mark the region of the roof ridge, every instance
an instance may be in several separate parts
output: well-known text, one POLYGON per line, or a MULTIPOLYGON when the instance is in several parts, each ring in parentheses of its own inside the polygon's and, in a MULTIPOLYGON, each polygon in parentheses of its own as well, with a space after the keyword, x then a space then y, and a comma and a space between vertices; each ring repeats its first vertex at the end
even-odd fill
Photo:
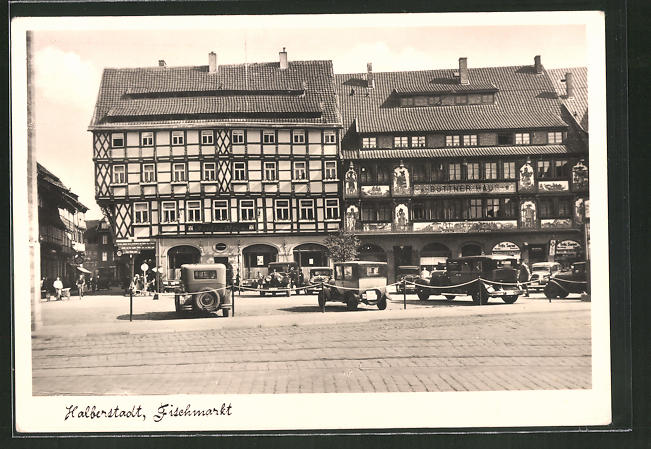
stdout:
MULTIPOLYGON (((208 64, 203 65, 192 65, 170 66, 151 66, 129 67, 104 67, 104 70, 136 71, 145 70, 161 70, 159 71, 170 70, 192 69, 201 68, 209 68, 208 64)), ((216 67, 224 68, 248 66, 249 67, 259 65, 278 65, 279 61, 269 61, 267 62, 236 63, 230 64, 220 64, 216 67)), ((332 60, 324 59, 315 59, 313 60, 295 60, 289 61, 289 65, 302 65, 308 63, 332 63, 332 60)))

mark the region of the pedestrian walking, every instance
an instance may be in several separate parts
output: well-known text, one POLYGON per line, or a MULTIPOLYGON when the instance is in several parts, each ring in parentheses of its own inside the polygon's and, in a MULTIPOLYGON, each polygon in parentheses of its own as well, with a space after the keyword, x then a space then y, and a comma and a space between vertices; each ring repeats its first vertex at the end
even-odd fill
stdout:
POLYGON ((85 286, 85 279, 83 274, 80 274, 78 279, 76 282, 79 294, 79 299, 82 299, 83 297, 84 290, 85 286))
POLYGON ((518 281, 524 284, 520 285, 524 288, 525 292, 524 296, 529 297, 528 284, 530 277, 530 271, 526 263, 527 262, 522 261, 519 266, 518 281))
POLYGON ((53 286, 55 290, 57 300, 61 300, 61 296, 63 288, 63 284, 60 278, 61 277, 57 277, 53 284, 53 286))
POLYGON ((430 272, 427 268, 426 266, 423 266, 421 271, 420 274, 420 278, 423 279, 428 279, 431 277, 431 273, 430 272))

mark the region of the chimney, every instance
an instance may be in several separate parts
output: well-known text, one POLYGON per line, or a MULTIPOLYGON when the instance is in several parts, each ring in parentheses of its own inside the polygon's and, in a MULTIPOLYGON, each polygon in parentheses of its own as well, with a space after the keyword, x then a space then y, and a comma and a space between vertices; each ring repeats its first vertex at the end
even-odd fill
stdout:
POLYGON ((217 56, 215 52, 210 52, 209 55, 209 73, 217 73, 217 56))
POLYGON ((159 60, 158 63, 159 67, 165 67, 167 66, 165 60, 159 60))
POLYGON ((540 55, 536 55, 534 59, 534 65, 535 73, 537 74, 541 74, 542 72, 541 56, 540 55))
POLYGON ((370 62, 368 63, 367 64, 367 88, 372 89, 375 87, 374 76, 372 70, 372 63, 370 62))
POLYGON ((572 73, 569 72, 565 74, 566 91, 567 97, 568 98, 573 98, 574 89, 573 82, 573 77, 572 73))
POLYGON ((465 85, 470 84, 469 80, 467 63, 467 59, 466 57, 462 57, 460 58, 459 59, 459 83, 465 85))
POLYGON ((280 69, 284 70, 288 68, 288 60, 287 53, 285 47, 283 47, 283 49, 280 53, 279 51, 280 69))

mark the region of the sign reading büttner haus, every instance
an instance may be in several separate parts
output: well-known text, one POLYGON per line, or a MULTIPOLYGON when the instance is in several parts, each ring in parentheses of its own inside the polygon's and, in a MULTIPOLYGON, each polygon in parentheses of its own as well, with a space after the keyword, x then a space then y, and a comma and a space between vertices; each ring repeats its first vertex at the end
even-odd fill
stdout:
POLYGON ((296 260, 302 268, 330 265, 323 241, 327 235, 343 227, 361 237, 360 259, 388 261, 390 279, 399 265, 431 265, 451 256, 504 252, 504 247, 530 263, 552 259, 583 257, 584 209, 588 199, 587 90, 585 68, 545 70, 538 55, 528 66, 469 68, 465 57, 453 69, 373 73, 370 62, 365 73, 334 75, 331 61, 290 61, 284 48, 276 62, 218 66, 216 54, 208 54, 208 65, 169 68, 163 60, 153 68, 105 69, 90 129, 93 139, 97 201, 110 219, 118 247, 136 241, 144 243, 133 263, 152 259, 169 279, 176 277, 181 263, 230 262, 243 279, 265 273, 269 261, 296 260), (574 252, 549 251, 563 242, 574 252))

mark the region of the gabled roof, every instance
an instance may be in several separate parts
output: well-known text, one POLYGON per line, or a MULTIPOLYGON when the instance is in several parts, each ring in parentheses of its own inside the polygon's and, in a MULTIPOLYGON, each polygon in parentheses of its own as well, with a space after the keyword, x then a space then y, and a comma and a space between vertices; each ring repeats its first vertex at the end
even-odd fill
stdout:
POLYGON ((566 68, 552 69, 548 70, 549 76, 562 103, 573 118, 579 127, 588 133, 588 94, 587 71, 587 67, 575 67, 571 68, 566 68), (567 73, 573 73, 573 94, 572 98, 568 98, 566 84, 564 81, 567 73))
POLYGON ((309 123, 341 126, 341 117, 337 105, 331 61, 290 61, 286 69, 280 69, 279 63, 261 63, 218 66, 216 73, 210 73, 207 66, 130 68, 120 69, 108 68, 104 71, 90 129, 127 127, 132 125, 188 123, 195 120, 203 123, 236 122, 249 121, 253 122, 272 123, 277 119, 281 123, 309 123))
POLYGON ((344 74, 335 76, 338 94, 344 120, 344 129, 348 130, 353 121, 361 133, 474 130, 567 127, 566 123, 561 119, 561 106, 553 86, 544 68, 542 74, 536 74, 532 66, 510 66, 512 67, 468 68, 470 84, 460 85, 454 70, 435 70, 392 72, 373 72, 375 88, 366 88, 366 74, 344 74), (477 92, 495 90, 495 104, 409 107, 397 107, 399 96, 409 92, 418 93, 443 91, 443 86, 451 92, 477 92))
POLYGON ((60 202, 56 207, 66 208, 72 211, 79 210, 77 211, 85 212, 89 209, 78 200, 78 195, 70 191, 70 189, 63 184, 59 178, 39 163, 37 163, 37 173, 39 184, 39 188, 47 188, 50 190, 55 192, 60 202))

